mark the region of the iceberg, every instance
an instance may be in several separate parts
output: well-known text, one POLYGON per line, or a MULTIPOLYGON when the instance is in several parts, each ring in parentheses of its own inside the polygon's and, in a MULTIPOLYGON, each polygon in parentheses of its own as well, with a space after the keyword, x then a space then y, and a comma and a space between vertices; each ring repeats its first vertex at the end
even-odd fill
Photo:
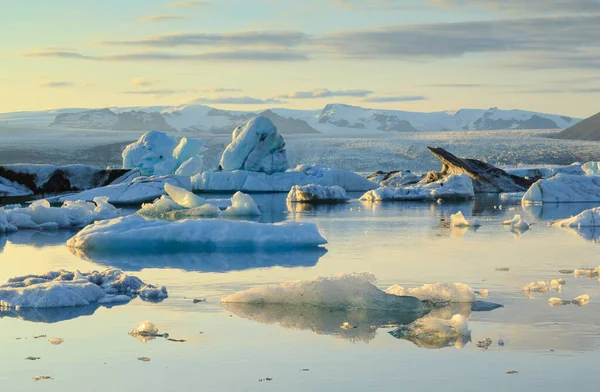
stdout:
POLYGON ((288 195, 286 201, 289 203, 342 203, 347 202, 350 198, 346 196, 346 191, 342 188, 338 186, 327 187, 318 185, 311 184, 304 186, 293 186, 288 195))
POLYGON ((206 200, 183 188, 178 187, 165 182, 164 187, 165 191, 174 202, 180 206, 184 208, 193 208, 202 206, 206 204, 206 200))
POLYGON ((321 165, 299 165, 295 168, 283 172, 270 174, 259 172, 253 172, 245 170, 223 171, 207 171, 192 177, 192 186, 194 191, 211 192, 234 192, 238 191, 249 192, 289 192, 294 185, 302 186, 311 184, 325 186, 338 186, 348 191, 366 191, 377 188, 374 183, 356 173, 347 170, 327 168, 321 165))
POLYGON ((558 220, 551 223, 553 226, 561 228, 571 228, 594 227, 600 227, 600 206, 595 208, 589 209, 584 211, 578 215, 567 219, 558 220))
POLYGON ((98 251, 151 253, 159 251, 187 250, 204 251, 228 250, 281 249, 308 248, 317 247, 327 243, 313 223, 299 223, 291 222, 272 224, 267 224, 245 221, 232 221, 221 219, 186 220, 178 221, 148 220, 138 215, 133 215, 109 220, 104 220, 87 226, 67 242, 67 246, 85 251, 98 251))
POLYGON ((402 326, 390 332, 393 337, 410 341, 419 347, 428 348, 440 348, 454 346, 461 348, 471 340, 471 332, 468 328, 468 323, 466 318, 460 314, 455 314, 452 318, 448 320, 431 317, 425 317, 417 320, 410 324, 402 326))
POLYGON ((107 198, 103 197, 95 197, 92 203, 81 201, 67 201, 60 207, 51 207, 50 203, 44 199, 33 202, 26 208, 21 207, 3 208, 0 209, 0 232, 8 232, 20 229, 48 230, 49 229, 66 229, 81 228, 97 220, 111 219, 119 216, 119 212, 113 205, 109 204, 107 198))
POLYGON ((463 215, 461 211, 459 211, 455 214, 452 214, 450 217, 451 227, 465 228, 466 227, 477 227, 481 226, 481 225, 477 219, 472 219, 471 221, 467 221, 467 220, 463 215))
POLYGON ((426 301, 432 304, 439 305, 445 305, 451 303, 474 303, 476 300, 475 292, 470 286, 460 283, 437 283, 433 284, 426 284, 420 287, 412 288, 407 288, 397 285, 391 286, 385 290, 386 293, 401 296, 413 296, 422 301, 426 301))
POLYGON ((409 170, 405 171, 400 170, 388 172, 378 171, 366 177, 381 187, 398 187, 410 185, 415 184, 421 181, 426 175, 416 175, 409 170))
POLYGON ((156 131, 149 131, 143 135, 135 142, 127 146, 122 153, 123 163, 123 168, 128 169, 140 169, 142 175, 148 176, 151 175, 164 175, 173 173, 177 166, 177 161, 173 156, 173 151, 177 145, 176 140, 164 132, 156 131))
POLYGON ((188 176, 190 177, 205 171, 205 169, 202 156, 196 155, 183 162, 175 172, 176 175, 183 176, 188 176))
POLYGON ((0 197, 18 197, 32 195, 33 191, 21 184, 15 181, 11 181, 5 178, 0 177, 0 197))
POLYGON ((337 309, 358 309, 391 310, 407 313, 421 314, 426 310, 424 305, 418 298, 410 296, 399 296, 387 293, 375 287, 375 277, 369 273, 340 274, 333 277, 321 277, 308 281, 291 281, 280 284, 260 286, 248 289, 225 297, 221 299, 222 303, 270 304, 323 307, 337 309))
POLYGON ((520 214, 515 214, 514 218, 503 222, 503 225, 510 226, 511 228, 522 232, 528 230, 530 227, 528 223, 523 220, 520 214))
POLYGON ((172 155, 177 161, 180 166, 185 162, 193 158, 200 157, 198 158, 202 159, 202 154, 207 151, 206 143, 203 140, 199 139, 183 137, 173 151, 172 155))
POLYGON ((244 170, 252 172, 263 172, 269 174, 286 171, 289 167, 285 147, 285 143, 283 138, 271 120, 263 116, 257 116, 249 121, 245 126, 236 128, 233 132, 232 137, 232 141, 226 148, 221 157, 220 166, 224 171, 244 170))
POLYGON ((433 201, 439 199, 468 199, 474 197, 473 183, 471 179, 468 175, 464 174, 457 175, 453 174, 434 182, 427 183, 421 182, 417 184, 404 187, 395 188, 383 187, 365 193, 360 200, 371 201, 433 201))
POLYGON ((113 204, 134 204, 152 201, 166 194, 165 188, 165 184, 168 184, 189 190, 191 190, 191 183, 189 177, 172 175, 161 176, 139 177, 129 182, 125 182, 93 189, 74 194, 57 197, 49 200, 62 202, 79 200, 90 201, 97 197, 107 197, 109 202, 113 204))
POLYGON ((51 308, 85 306, 96 303, 109 303, 116 297, 121 303, 126 295, 130 299, 138 295, 143 299, 161 300, 167 297, 166 287, 160 288, 146 284, 136 277, 127 275, 118 270, 111 269, 100 272, 83 273, 60 270, 38 275, 28 275, 9 279, 6 283, 0 285, 0 309, 4 310, 9 309, 19 310, 23 308, 51 308))
POLYGON ((600 202, 600 176, 584 176, 559 174, 551 178, 539 180, 531 186, 522 199, 522 204, 551 203, 569 203, 600 202))
POLYGON ((590 161, 592 162, 588 162, 581 166, 581 168, 587 176, 598 175, 600 175, 600 162, 598 161, 590 161))

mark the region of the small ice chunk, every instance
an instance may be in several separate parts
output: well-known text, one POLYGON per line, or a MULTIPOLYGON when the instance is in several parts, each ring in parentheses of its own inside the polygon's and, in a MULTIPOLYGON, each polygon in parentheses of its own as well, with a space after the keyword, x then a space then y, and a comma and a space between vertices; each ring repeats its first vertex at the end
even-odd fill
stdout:
POLYGON ((352 325, 348 322, 345 322, 339 327, 344 330, 348 330, 355 329, 356 327, 352 325))
POLYGON ((64 343, 65 340, 62 338, 50 338, 49 341, 52 345, 59 345, 63 343, 64 343))
POLYGON ((455 214, 450 215, 451 226, 454 227, 477 227, 481 226, 477 219, 473 218, 470 222, 466 220, 461 211, 459 211, 455 214))
POLYGON ((222 212, 223 216, 260 216, 261 213, 251 196, 238 191, 233 195, 232 199, 232 205, 222 212))
POLYGON ((590 303, 590 299, 589 295, 580 295, 571 301, 572 303, 578 306, 584 306, 590 303))
POLYGON ((413 296, 418 298, 422 301, 427 301, 435 304, 456 303, 472 303, 476 301, 475 291, 470 286, 460 283, 436 283, 434 284, 426 284, 420 287, 412 288, 408 288, 408 289, 398 285, 391 286, 385 290, 386 293, 401 296, 413 296))
POLYGON ((147 320, 142 322, 138 325, 138 327, 131 331, 130 332, 131 335, 150 336, 156 336, 159 332, 158 328, 151 322, 147 320))
POLYGON ((480 348, 486 349, 490 347, 493 342, 491 338, 484 338, 484 339, 477 342, 476 345, 479 349, 480 348))
POLYGON ((510 227, 521 231, 525 231, 529 229, 530 227, 528 223, 523 220, 520 214, 516 214, 513 219, 509 220, 503 222, 504 225, 510 226, 510 227))
POLYGON ((570 303, 570 301, 559 299, 561 298, 552 297, 548 299, 549 305, 553 307, 566 305, 570 303))
POLYGON ((400 327, 394 331, 390 332, 393 336, 411 341, 419 346, 437 348, 447 346, 451 344, 461 347, 470 339, 471 332, 468 328, 468 323, 466 318, 460 314, 456 314, 449 320, 441 319, 430 317, 425 317, 417 320, 410 324, 400 327))
POLYGON ((482 289, 474 292, 476 293, 476 294, 482 297, 487 297, 489 296, 489 292, 488 289, 482 289))
POLYGON ((286 201, 290 203, 342 203, 348 201, 349 199, 344 189, 338 186, 333 186, 329 187, 313 184, 302 186, 294 185, 288 194, 286 201))
POLYGON ((192 208, 199 207, 206 204, 206 200, 198 196, 191 192, 179 187, 166 183, 165 182, 164 188, 167 193, 176 203, 182 207, 187 208, 192 208))

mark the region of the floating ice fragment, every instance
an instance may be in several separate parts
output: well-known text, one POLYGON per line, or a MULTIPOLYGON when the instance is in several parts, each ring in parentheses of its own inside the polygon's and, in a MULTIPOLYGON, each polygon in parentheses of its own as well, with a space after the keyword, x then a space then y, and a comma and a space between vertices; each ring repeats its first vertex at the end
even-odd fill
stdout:
POLYGON ((492 343, 493 342, 491 338, 486 338, 482 340, 477 342, 476 345, 479 348, 488 349, 489 347, 492 343))
POLYGON ((512 228, 522 232, 528 230, 530 227, 530 225, 522 219, 520 214, 516 214, 513 219, 505 221, 503 224, 511 227, 512 228))
POLYGON ((550 306, 552 306, 553 307, 566 305, 570 303, 570 301, 559 299, 561 298, 551 297, 548 301, 550 306))
POLYGON ((355 329, 356 327, 347 322, 344 322, 340 327, 341 329, 346 330, 355 329))
POLYGON ((222 214, 224 216, 260 216, 261 213, 251 196, 238 191, 233 195, 232 199, 232 205, 225 210, 222 214))
POLYGON ((571 301, 572 303, 578 306, 584 306, 590 303, 590 299, 589 295, 580 295, 571 301))
POLYGON ((421 318, 410 324, 402 326, 395 330, 390 332, 394 337, 408 340, 421 347, 430 348, 439 348, 454 345, 459 348, 464 346, 464 344, 470 340, 471 332, 468 328, 468 324, 466 318, 460 314, 456 314, 449 320, 427 317, 421 318))
POLYGON ((435 304, 460 303, 472 303, 476 301, 475 292, 470 286, 460 283, 436 283, 434 284, 426 284, 420 287, 412 288, 407 288, 397 285, 391 286, 385 290, 386 293, 401 296, 412 296, 416 297, 422 301, 426 301, 435 304))
POLYGON ((130 330, 130 335, 151 336, 155 336, 157 335, 159 331, 157 327, 151 322, 147 320, 142 322, 135 329, 131 331, 130 330))
POLYGON ((302 186, 294 185, 288 194, 286 201, 289 203, 342 203, 347 202, 350 198, 346 195, 346 191, 342 187, 336 186, 332 186, 330 187, 312 184, 302 186))
POLYGON ((450 215, 451 226, 454 227, 477 227, 481 226, 477 219, 473 218, 470 222, 466 220, 461 211, 459 211, 455 214, 450 215))
POLYGON ((65 340, 62 338, 50 338, 49 341, 52 345, 58 345, 62 344, 65 340))
POLYGON ((170 196, 172 200, 180 206, 186 208, 192 208, 199 207, 206 204, 206 200, 183 188, 178 187, 165 182, 164 187, 167 194, 170 196))

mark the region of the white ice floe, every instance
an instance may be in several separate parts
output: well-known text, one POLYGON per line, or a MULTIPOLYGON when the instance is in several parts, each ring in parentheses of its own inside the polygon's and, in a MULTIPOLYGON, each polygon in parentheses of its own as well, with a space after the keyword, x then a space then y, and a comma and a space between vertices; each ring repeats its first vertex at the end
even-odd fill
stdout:
POLYGON ((105 303, 123 302, 137 295, 143 298, 148 299, 159 300, 167 297, 167 292, 165 287, 159 288, 142 282, 139 278, 127 275, 118 270, 111 269, 100 272, 80 273, 61 270, 38 275, 29 275, 10 279, 0 286, 0 308, 49 308, 83 306, 98 303, 105 303))
POLYGON ((253 172, 264 172, 270 174, 287 170, 289 165, 286 153, 284 140, 275 126, 267 117, 261 116, 257 116, 242 127, 239 127, 234 130, 232 136, 232 142, 228 145, 223 153, 220 163, 221 168, 226 171, 241 170, 245 170, 253 172))
POLYGON ((97 220, 110 219, 119 216, 119 211, 112 205, 108 203, 107 198, 103 197, 98 197, 93 200, 93 203, 82 201, 67 201, 60 207, 51 207, 50 203, 44 199, 33 202, 27 207, 22 207, 0 208, 0 232, 16 231, 18 229, 48 230, 57 229, 66 229, 81 228, 97 220))
POLYGON ((338 186, 333 186, 329 187, 325 186, 311 184, 304 186, 293 186, 288 195, 286 200, 287 202, 308 203, 336 203, 345 202, 351 199, 346 195, 346 191, 342 188, 338 186))
POLYGON ((582 170, 584 171, 587 176, 598 175, 600 175, 600 162, 598 161, 590 161, 592 162, 588 162, 581 166, 582 170))
POLYGON ((222 303, 274 304, 297 305, 307 305, 325 307, 351 309, 368 309, 393 310, 402 312, 421 313, 424 309, 422 302, 415 297, 399 296, 387 293, 379 289, 374 285, 375 277, 370 273, 340 274, 333 277, 321 277, 307 281, 290 281, 279 284, 254 287, 228 296, 221 299, 222 303))
POLYGON ((90 201, 97 197, 107 197, 109 202, 113 204, 134 204, 146 202, 150 202, 166 194, 165 188, 165 184, 168 184, 189 190, 191 190, 191 183, 189 177, 173 175, 162 176, 140 177, 134 179, 130 182, 116 184, 92 189, 75 194, 65 195, 52 200, 64 202, 65 201, 81 200, 90 201))
POLYGON ((584 295, 581 295, 572 300, 571 303, 578 306, 584 306, 590 303, 590 299, 589 295, 584 295))
POLYGON ((503 224, 510 227, 520 231, 525 231, 529 229, 530 225, 522 219, 522 218, 520 214, 516 214, 511 220, 504 221, 503 224))
POLYGON ((600 176, 584 176, 559 174, 551 178, 539 180, 531 186, 522 199, 523 204, 550 203, 565 203, 588 202, 600 202, 600 176))
POLYGON ((422 286, 413 288, 407 288, 397 285, 391 286, 385 290, 386 293, 401 296, 413 296, 423 301, 427 301, 434 304, 463 303, 472 303, 476 301, 475 291, 470 286, 460 283, 436 283, 434 284, 426 284, 422 286))
POLYGON ((67 242, 68 246, 86 251, 125 252, 148 252, 192 249, 198 251, 310 248, 328 243, 320 234, 315 224, 289 222, 273 224, 267 224, 245 221, 234 221, 219 219, 185 220, 179 221, 148 220, 138 215, 130 216, 97 222, 86 227, 67 242))
POLYGON ((463 215, 461 211, 459 211, 455 214, 452 214, 450 217, 451 226, 454 227, 478 227, 482 225, 479 222, 476 218, 474 218, 470 221, 467 220, 463 215))
POLYGON ((260 216, 261 212, 251 196, 238 191, 233 196, 231 199, 232 205, 222 212, 222 215, 226 217, 251 216, 260 216))
POLYGON ((471 333, 468 327, 467 319, 462 314, 456 314, 449 320, 430 317, 424 317, 417 320, 410 324, 400 327, 390 333, 395 337, 408 340, 421 347, 432 348, 439 348, 454 345, 459 348, 463 347, 470 339, 471 333))
POLYGON ((439 199, 465 199, 474 197, 474 190, 471 178, 465 174, 459 175, 451 175, 435 182, 427 183, 420 183, 404 187, 395 188, 383 187, 365 193, 360 200, 373 201, 426 201, 428 200, 433 201, 439 199))
POLYGON ((289 192, 294 185, 302 186, 312 184, 324 186, 338 186, 343 188, 347 191, 366 191, 376 188, 376 184, 356 173, 346 170, 328 168, 321 165, 299 165, 295 168, 279 173, 270 174, 245 170, 225 171, 207 171, 192 177, 192 185, 194 190, 209 192, 233 192, 237 191, 250 192, 289 192))
POLYGON ((566 219, 559 220, 552 222, 552 226, 563 228, 570 228, 593 227, 600 227, 600 207, 590 209, 586 210, 576 216, 566 219))

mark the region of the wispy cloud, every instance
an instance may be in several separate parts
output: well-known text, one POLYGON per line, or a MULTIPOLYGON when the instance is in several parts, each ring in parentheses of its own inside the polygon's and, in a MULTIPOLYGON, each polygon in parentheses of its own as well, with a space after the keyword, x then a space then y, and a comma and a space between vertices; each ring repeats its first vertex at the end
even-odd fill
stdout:
POLYGON ((240 92, 243 90, 236 88, 218 88, 209 86, 201 87, 201 91, 206 92, 213 93, 227 93, 236 92, 240 92))
POLYGON ((181 20, 185 18, 184 16, 180 15, 154 15, 156 16, 151 16, 140 18, 139 21, 145 23, 166 22, 176 20, 181 20))
POLYGON ((193 7, 210 7, 214 5, 213 3, 205 1, 174 1, 168 4, 169 7, 184 7, 188 8, 193 7))
POLYGON ((161 96, 178 94, 186 92, 189 92, 190 90, 163 89, 162 89, 145 89, 141 90, 137 90, 123 91, 123 94, 138 95, 152 95, 161 96))
POLYGON ((46 82, 38 84, 38 87, 47 88, 59 88, 72 87, 76 86, 76 84, 72 82, 64 81, 49 81, 51 82, 46 82))
POLYGON ((246 96, 240 97, 225 96, 221 97, 206 97, 196 98, 188 103, 205 104, 227 104, 246 105, 269 104, 277 104, 284 103, 284 101, 277 99, 270 98, 266 99, 263 99, 246 96))
POLYGON ((270 30, 266 31, 241 31, 226 33, 216 33, 212 34, 204 33, 172 33, 131 40, 122 40, 102 41, 98 44, 113 46, 165 47, 190 46, 210 46, 223 45, 235 47, 259 46, 278 47, 294 47, 304 43, 308 42, 308 36, 302 32, 292 31, 285 31, 270 30))
POLYGON ((149 86, 153 84, 154 84, 151 80, 144 78, 140 77, 136 77, 131 80, 131 84, 134 86, 149 86))
POLYGON ((39 58, 71 59, 76 60, 99 61, 231 61, 274 62, 297 61, 304 61, 308 60, 307 54, 290 51, 257 51, 247 50, 245 51, 227 51, 196 53, 145 52, 134 52, 104 55, 92 56, 84 55, 78 52, 54 51, 37 51, 24 54, 24 57, 39 58))
POLYGON ((420 101, 427 100, 428 98, 424 96, 375 96, 371 97, 368 97, 363 100, 364 102, 379 103, 405 102, 420 101))
POLYGON ((374 93, 369 90, 334 90, 334 91, 327 89, 313 89, 315 90, 301 91, 294 91, 287 94, 280 95, 275 98, 292 99, 305 99, 318 98, 341 97, 364 97, 368 95, 374 93))

